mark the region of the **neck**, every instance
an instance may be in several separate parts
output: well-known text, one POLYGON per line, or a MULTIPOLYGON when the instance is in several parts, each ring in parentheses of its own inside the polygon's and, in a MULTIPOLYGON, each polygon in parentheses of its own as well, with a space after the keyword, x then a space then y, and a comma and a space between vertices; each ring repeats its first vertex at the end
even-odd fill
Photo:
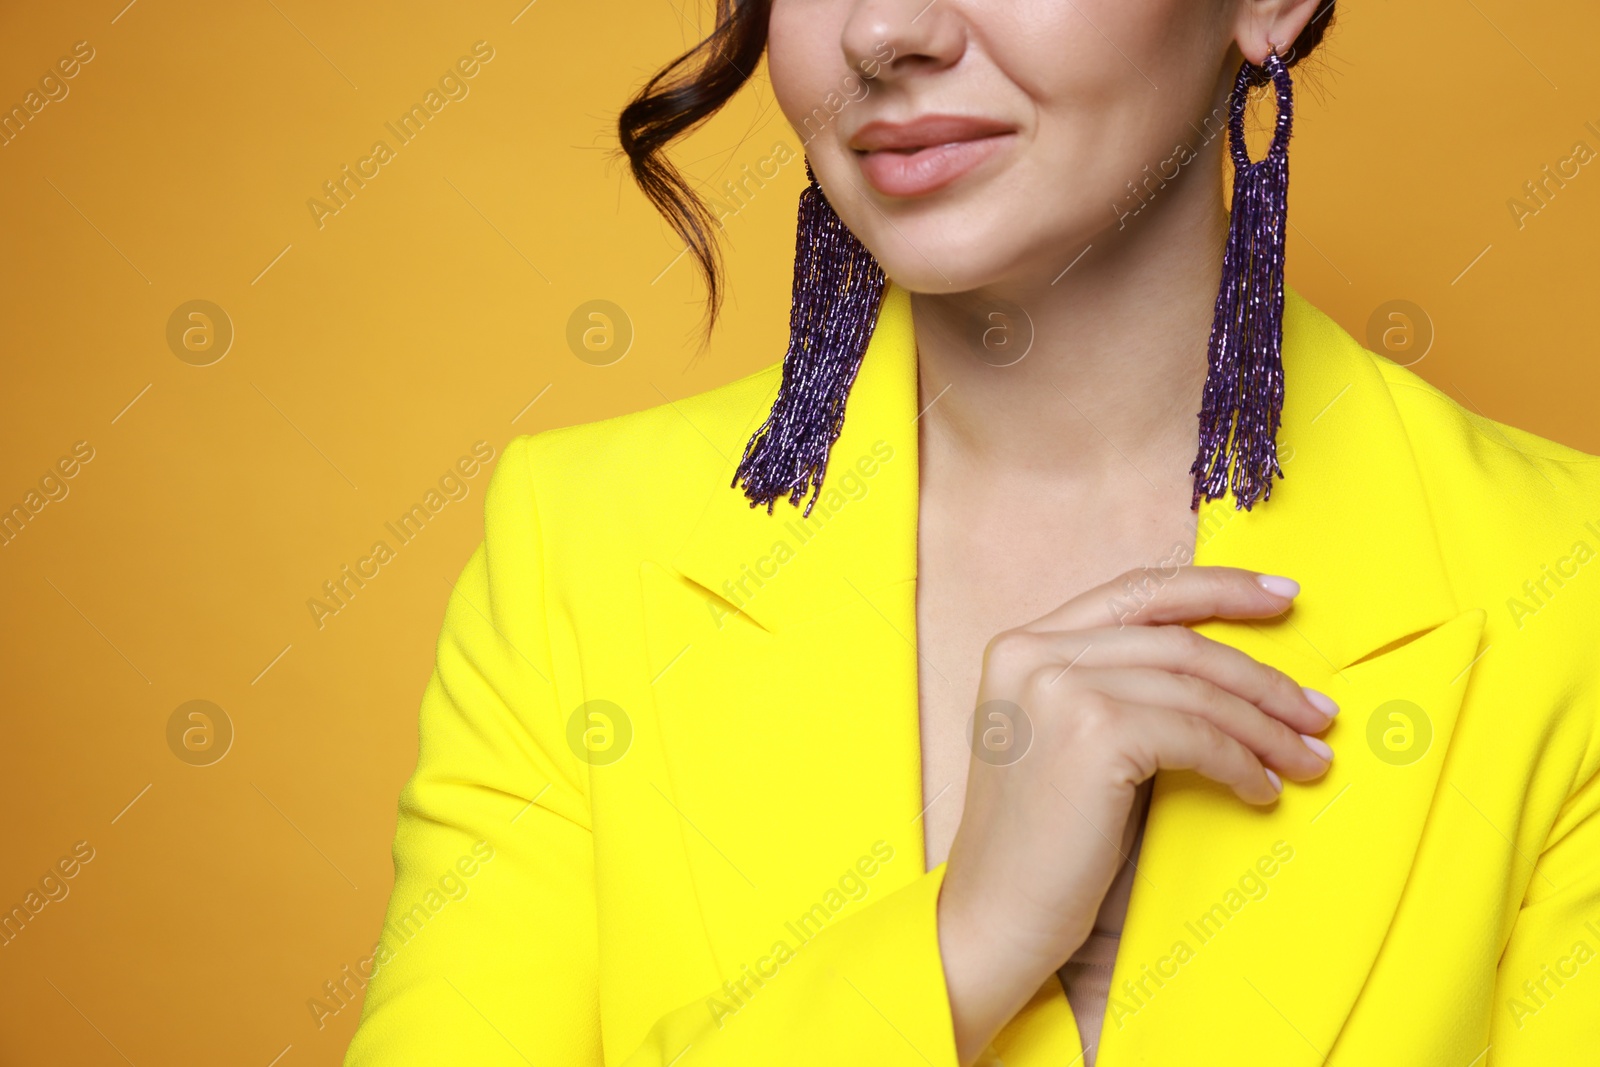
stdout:
POLYGON ((996 484, 1010 474, 1027 481, 1084 484, 1127 482, 1168 490, 1187 481, 1197 445, 1196 419, 1207 369, 1207 350, 1227 228, 1217 156, 1207 151, 1137 214, 1095 235, 1080 260, 1067 248, 1055 265, 1028 270, 1029 276, 958 294, 911 294, 918 349, 920 429, 925 461, 996 484))

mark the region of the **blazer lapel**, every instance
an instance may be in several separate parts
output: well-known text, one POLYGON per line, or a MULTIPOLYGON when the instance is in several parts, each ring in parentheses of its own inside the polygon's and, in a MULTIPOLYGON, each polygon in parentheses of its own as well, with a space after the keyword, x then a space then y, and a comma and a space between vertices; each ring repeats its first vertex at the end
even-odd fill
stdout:
MULTIPOLYGON (((694 417, 723 458, 701 483, 715 488, 687 538, 667 559, 645 561, 642 572, 649 666, 673 801, 682 811, 687 855, 720 971, 735 977, 754 944, 764 953, 779 939, 796 948, 813 930, 792 921, 826 898, 843 874, 881 840, 895 852, 866 882, 866 901, 911 881, 924 872, 915 629, 917 466, 915 350, 908 292, 891 285, 849 400, 843 430, 832 449, 824 487, 808 519, 784 498, 768 514, 730 485, 738 456, 770 406, 780 375, 770 368, 765 396, 752 411, 702 411, 694 417)), ((834 891, 831 911, 844 913, 862 904, 834 891)))
POLYGON ((1206 1050, 1197 1061, 1322 1064, 1331 1052, 1380 947, 1405 885, 1455 728, 1486 616, 1482 607, 1457 605, 1443 567, 1427 498, 1399 417, 1376 363, 1331 321, 1290 291, 1285 316, 1286 399, 1279 439, 1284 473, 1270 500, 1240 512, 1229 499, 1202 506, 1194 562, 1245 567, 1296 578, 1303 590, 1287 617, 1264 622, 1205 621, 1194 628, 1331 695, 1342 711, 1324 735, 1336 752, 1327 776, 1313 784, 1287 783, 1283 797, 1268 811, 1244 805, 1223 789, 1191 772, 1158 774, 1099 1049, 1101 1067, 1170 1062, 1177 1049, 1206 1050))

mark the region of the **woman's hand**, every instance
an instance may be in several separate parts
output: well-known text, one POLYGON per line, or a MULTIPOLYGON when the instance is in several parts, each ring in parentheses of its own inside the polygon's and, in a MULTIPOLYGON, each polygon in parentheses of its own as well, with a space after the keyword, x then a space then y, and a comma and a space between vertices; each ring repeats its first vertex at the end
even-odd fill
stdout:
POLYGON ((999 634, 986 646, 963 815, 950 852, 938 906, 938 926, 960 1062, 969 1065, 999 1030, 1086 939, 1124 856, 1120 852, 1136 791, 1159 769, 1190 769, 1229 787, 1247 804, 1271 804, 1286 780, 1312 780, 1327 770, 1326 745, 1309 735, 1325 729, 1337 707, 1321 693, 1311 696, 1287 675, 1182 624, 1214 617, 1237 619, 1277 616, 1287 610, 1299 588, 1291 581, 1232 567, 1184 567, 1172 578, 1142 568, 1082 594, 1029 624, 999 634), (983 747, 989 728, 1032 739, 1016 758, 983 747), (1149 594, 1132 611, 1118 611, 1130 580, 1149 594))

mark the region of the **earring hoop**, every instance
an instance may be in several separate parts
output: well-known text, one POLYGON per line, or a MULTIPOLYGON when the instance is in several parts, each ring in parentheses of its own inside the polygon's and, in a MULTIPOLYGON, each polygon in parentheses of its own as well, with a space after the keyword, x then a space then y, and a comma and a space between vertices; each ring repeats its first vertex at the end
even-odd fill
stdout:
POLYGON ((1236 166, 1247 167, 1258 165, 1275 156, 1286 163, 1288 142, 1292 132, 1293 118, 1293 81, 1287 65, 1278 52, 1276 45, 1271 45, 1269 53, 1260 67, 1245 61, 1241 66, 1230 103, 1230 150, 1236 166), (1277 99, 1277 113, 1273 138, 1264 159, 1255 163, 1250 160, 1243 130, 1243 122, 1249 91, 1269 83, 1274 85, 1277 99))

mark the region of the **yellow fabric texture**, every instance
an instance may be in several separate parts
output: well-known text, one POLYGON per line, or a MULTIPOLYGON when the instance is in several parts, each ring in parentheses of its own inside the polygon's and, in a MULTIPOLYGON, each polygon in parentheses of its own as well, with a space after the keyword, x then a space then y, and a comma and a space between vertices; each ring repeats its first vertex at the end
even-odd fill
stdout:
MULTIPOLYGON (((916 663, 917 369, 908 293, 890 285, 814 510, 752 508, 730 481, 740 453, 777 393, 779 364, 704 394, 609 420, 516 438, 505 450, 486 495, 485 535, 451 595, 421 711, 419 764, 400 798, 392 901, 347 1067, 423 1065, 953 1065, 957 1063, 934 917, 943 866, 924 871, 916 663)), ((1197 623, 1195 628, 1332 695, 1343 710, 1326 736, 1337 752, 1328 776, 1258 810, 1193 773, 1159 773, 1097 1056, 1100 1067, 1162 1064, 1527 1067, 1600 1060, 1600 747, 1596 737, 1600 578, 1600 459, 1486 418, 1358 343, 1291 290, 1285 314, 1282 480, 1249 512, 1224 499, 1202 504, 1197 540, 1155 564, 1230 564, 1293 576, 1303 587, 1283 620, 1197 623)), ((1082 1053, 1071 1011, 1053 975, 985 1053, 1010 1067, 1069 1067, 1082 1053)))

